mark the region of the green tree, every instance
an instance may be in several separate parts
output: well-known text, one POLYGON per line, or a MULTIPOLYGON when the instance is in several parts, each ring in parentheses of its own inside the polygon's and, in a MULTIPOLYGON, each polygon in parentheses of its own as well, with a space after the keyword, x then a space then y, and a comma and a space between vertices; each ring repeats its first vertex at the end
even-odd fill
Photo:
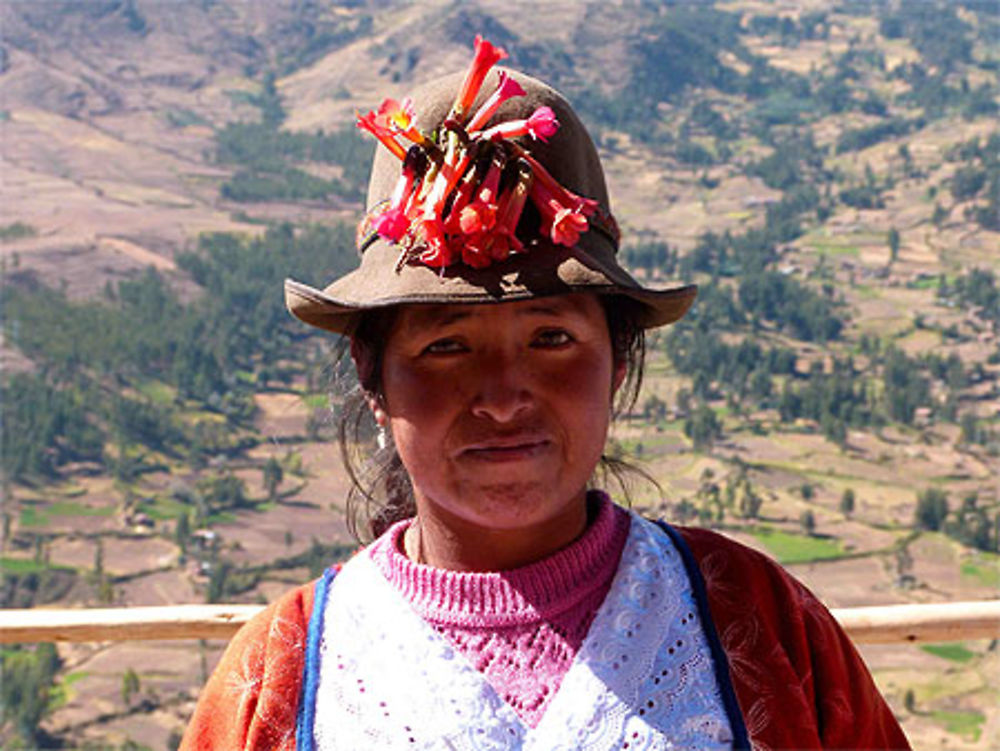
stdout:
POLYGON ((50 709, 49 701, 56 674, 60 666, 60 660, 53 644, 43 643, 32 649, 22 645, 15 645, 0 653, 0 731, 10 729, 14 737, 14 743, 19 742, 25 748, 35 748, 39 746, 39 725, 50 709))
POLYGON ((805 510, 800 516, 800 524, 807 535, 813 535, 816 528, 816 522, 814 514, 811 510, 805 510))
POLYGON ((845 517, 849 517, 853 514, 855 507, 855 495, 854 490, 850 488, 845 488, 841 497, 839 507, 841 512, 845 517))
POLYGON ((191 534, 191 527, 190 518, 187 512, 182 512, 177 519, 174 532, 175 541, 181 549, 182 553, 186 553, 191 534))
POLYGON ((129 666, 122 676, 121 691, 121 697, 126 706, 131 706, 132 699, 140 692, 141 688, 140 678, 134 669, 129 666))
POLYGON ((715 413, 708 405, 702 403, 696 409, 684 422, 684 434, 691 439, 696 449, 701 450, 709 449, 714 441, 721 437, 722 431, 722 426, 715 413))
POLYGON ((931 487, 926 489, 918 494, 915 512, 915 524, 917 528, 933 531, 940 530, 948 514, 948 497, 946 492, 938 488, 931 487))
POLYGON ((262 468, 263 482, 267 495, 269 501, 274 501, 277 496, 277 490, 283 478, 283 470, 280 463, 272 455, 265 463, 262 468))
POLYGON ((888 232, 887 240, 890 251, 890 258, 891 262, 895 262, 897 260, 900 246, 900 235, 898 231, 895 227, 891 227, 888 232))

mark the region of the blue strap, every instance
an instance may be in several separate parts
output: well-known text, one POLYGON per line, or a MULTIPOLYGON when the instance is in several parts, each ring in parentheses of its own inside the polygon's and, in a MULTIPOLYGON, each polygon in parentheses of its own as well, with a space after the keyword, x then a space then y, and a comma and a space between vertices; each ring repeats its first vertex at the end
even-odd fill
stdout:
POLYGON ((327 598, 331 584, 338 571, 330 566, 316 582, 313 607, 308 626, 303 671, 302 684, 296 722, 296 751, 314 751, 315 745, 313 733, 316 710, 316 693, 318 685, 320 664, 319 651, 323 629, 327 598))
POLYGON ((659 520, 655 522, 669 537, 680 554, 690 581, 704 632, 712 655, 715 675, 733 734, 733 749, 747 749, 751 748, 743 716, 737 700, 731 678, 728 659, 722 646, 709 608, 706 584, 692 552, 680 533, 665 522, 659 520))

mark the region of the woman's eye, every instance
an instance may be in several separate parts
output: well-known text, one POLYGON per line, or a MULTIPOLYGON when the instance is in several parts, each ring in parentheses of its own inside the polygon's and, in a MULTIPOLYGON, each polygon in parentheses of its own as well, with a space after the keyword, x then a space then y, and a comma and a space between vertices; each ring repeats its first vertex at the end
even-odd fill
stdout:
POLYGON ((432 342, 424 348, 423 353, 430 354, 448 354, 457 353, 463 351, 464 347, 458 340, 447 338, 432 342))
POLYGON ((569 343, 574 340, 571 335, 566 331, 561 329, 555 329, 542 332, 535 338, 535 346, 548 347, 558 347, 569 343))

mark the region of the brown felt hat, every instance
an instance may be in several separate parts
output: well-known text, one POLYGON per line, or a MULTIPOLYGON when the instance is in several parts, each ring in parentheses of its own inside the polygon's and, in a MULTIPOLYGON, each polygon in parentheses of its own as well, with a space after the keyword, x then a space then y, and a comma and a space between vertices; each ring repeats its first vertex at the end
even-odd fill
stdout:
MULTIPOLYGON (((603 171, 595 146, 576 114, 560 93, 534 78, 506 70, 523 88, 526 95, 504 101, 489 124, 526 118, 541 105, 551 107, 561 127, 547 142, 523 137, 516 140, 563 186, 578 195, 598 201, 597 215, 573 247, 555 244, 539 230, 539 217, 525 210, 515 233, 527 249, 480 270, 458 262, 441 270, 416 262, 399 263, 400 247, 376 235, 359 233, 360 266, 321 290, 289 279, 285 283, 286 304, 291 313, 306 323, 341 334, 349 334, 363 311, 403 304, 426 303, 494 303, 580 292, 625 296, 641 303, 641 324, 650 329, 681 319, 694 301, 697 286, 676 284, 659 288, 642 287, 618 263, 618 231, 611 214, 603 171)), ((417 126, 424 134, 437 131, 448 115, 464 76, 460 74, 435 80, 412 94, 417 126)), ((400 160, 381 147, 376 151, 367 198, 369 216, 388 200, 401 173, 400 160)), ((475 106, 498 86, 496 69, 487 78, 475 106)))

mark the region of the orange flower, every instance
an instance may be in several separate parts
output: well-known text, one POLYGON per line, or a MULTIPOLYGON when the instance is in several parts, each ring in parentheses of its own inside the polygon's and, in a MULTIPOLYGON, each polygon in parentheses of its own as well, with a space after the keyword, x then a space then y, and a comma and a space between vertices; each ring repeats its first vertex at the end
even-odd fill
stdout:
POLYGON ((449 114, 450 118, 461 124, 465 124, 470 109, 480 90, 485 77, 491 68, 498 62, 507 57, 506 51, 483 39, 481 35, 477 35, 475 39, 475 54, 472 63, 467 71, 458 95, 449 114))
POLYGON ((373 112, 362 115, 359 111, 356 115, 357 127, 361 129, 366 130, 376 137, 391 152, 401 160, 405 160, 406 156, 406 151, 401 144, 396 141, 392 131, 379 121, 378 116, 373 112))

